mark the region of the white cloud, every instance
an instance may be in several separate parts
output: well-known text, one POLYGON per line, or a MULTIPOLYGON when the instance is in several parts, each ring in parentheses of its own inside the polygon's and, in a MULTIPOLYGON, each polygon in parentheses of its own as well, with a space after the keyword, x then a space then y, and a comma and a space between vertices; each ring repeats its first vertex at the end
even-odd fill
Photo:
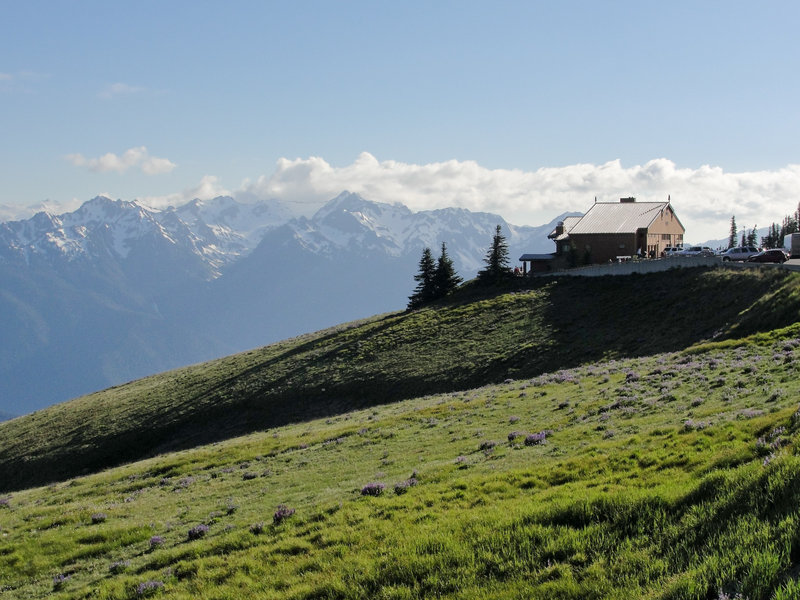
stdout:
POLYGON ((13 78, 11 74, 5 73, 0 72, 0 81, 9 81, 13 78))
POLYGON ((137 199, 141 204, 154 208, 161 209, 171 206, 179 206, 188 202, 194 199, 207 200, 220 196, 231 195, 231 192, 222 187, 217 177, 212 175, 205 175, 197 185, 189 187, 179 192, 162 196, 150 196, 137 199))
POLYGON ((103 99, 110 99, 117 96, 139 93, 145 91, 144 87, 134 86, 120 82, 116 83, 110 84, 98 93, 98 96, 103 99))
POLYGON ((640 201, 664 201, 670 196, 675 210, 687 229, 687 239, 697 241, 726 237, 732 214, 740 226, 766 226, 795 210, 800 193, 800 165, 791 165, 777 170, 736 173, 727 173, 718 167, 680 168, 667 158, 654 159, 643 165, 624 167, 618 159, 600 165, 580 164, 529 171, 485 168, 473 161, 448 161, 421 165, 390 161, 379 161, 369 153, 362 153, 352 164, 335 168, 319 157, 292 160, 279 159, 274 174, 245 182, 235 195, 250 198, 276 198, 312 210, 344 190, 358 193, 371 200, 385 202, 401 202, 413 210, 420 210, 456 206, 471 210, 497 213, 513 224, 540 225, 567 211, 587 211, 596 196, 599 201, 615 201, 624 196, 635 196, 640 201))
POLYGON ((139 168, 145 175, 152 175, 170 172, 177 166, 168 159, 150 156, 145 145, 128 149, 120 156, 113 153, 107 153, 97 158, 87 158, 80 154, 69 154, 65 158, 74 165, 80 167, 85 167, 94 172, 107 172, 112 171, 123 173, 131 168, 139 168))

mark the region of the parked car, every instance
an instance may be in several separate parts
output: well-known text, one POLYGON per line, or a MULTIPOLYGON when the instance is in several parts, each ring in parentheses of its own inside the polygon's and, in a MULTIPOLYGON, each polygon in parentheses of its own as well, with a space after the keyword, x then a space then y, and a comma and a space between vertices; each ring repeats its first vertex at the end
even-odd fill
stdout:
POLYGON ((747 246, 741 246, 730 248, 720 254, 723 261, 745 261, 760 252, 758 248, 747 246))
POLYGON ((768 249, 754 255, 747 259, 747 262, 760 263, 782 263, 789 259, 789 254, 782 249, 768 249))
POLYGON ((662 256, 666 258, 667 257, 671 257, 676 255, 683 250, 683 246, 676 246, 674 247, 669 247, 665 248, 662 252, 662 256))
POLYGON ((715 254, 713 250, 709 247, 693 246, 689 246, 691 247, 685 248, 676 254, 676 256, 714 256, 715 254))

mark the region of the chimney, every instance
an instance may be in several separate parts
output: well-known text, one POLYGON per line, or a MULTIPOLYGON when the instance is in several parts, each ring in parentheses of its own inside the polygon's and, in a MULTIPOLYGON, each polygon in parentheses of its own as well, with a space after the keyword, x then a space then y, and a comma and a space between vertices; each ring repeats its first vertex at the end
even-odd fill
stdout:
POLYGON ((620 198, 620 203, 633 203, 636 201, 635 197, 627 197, 623 198, 620 198))

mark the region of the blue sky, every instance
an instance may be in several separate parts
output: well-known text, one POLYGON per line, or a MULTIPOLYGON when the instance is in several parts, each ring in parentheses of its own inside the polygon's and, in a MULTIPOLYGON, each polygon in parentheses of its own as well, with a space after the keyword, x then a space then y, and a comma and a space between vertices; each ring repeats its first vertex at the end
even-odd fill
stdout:
POLYGON ((539 225, 566 210, 586 210, 596 195, 603 201, 630 194, 646 200, 671 198, 691 240, 725 237, 731 213, 742 226, 764 225, 796 209, 800 195, 800 2, 782 2, 378 2, 49 2, 0 0, 0 204, 7 215, 31 205, 70 206, 101 193, 163 205, 227 192, 243 199, 279 196, 309 209, 346 188, 375 200, 403 202, 416 209, 456 205, 497 212, 513 223, 539 225))

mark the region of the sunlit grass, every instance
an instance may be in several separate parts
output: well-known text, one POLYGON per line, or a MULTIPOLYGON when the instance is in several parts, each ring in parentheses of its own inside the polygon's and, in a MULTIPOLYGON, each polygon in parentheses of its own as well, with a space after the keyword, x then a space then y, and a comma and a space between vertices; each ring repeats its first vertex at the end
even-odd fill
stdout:
POLYGON ((134 598, 152 595, 174 598, 720 598, 740 593, 749 599, 798 598, 794 578, 800 544, 800 457, 796 456, 800 342, 793 328, 733 344, 711 344, 687 351, 590 364, 490 386, 408 400, 281 427, 149 459, 45 487, 10 493, 0 511, 0 585, 13 598, 134 598), (380 495, 362 495, 363 487, 377 482, 385 485, 380 495), (527 434, 546 432, 545 443, 525 444, 527 434), (397 494, 394 486, 413 477, 417 483, 397 494), (295 512, 275 520, 280 506, 295 512), (189 535, 200 526, 208 527, 202 536, 189 535))

